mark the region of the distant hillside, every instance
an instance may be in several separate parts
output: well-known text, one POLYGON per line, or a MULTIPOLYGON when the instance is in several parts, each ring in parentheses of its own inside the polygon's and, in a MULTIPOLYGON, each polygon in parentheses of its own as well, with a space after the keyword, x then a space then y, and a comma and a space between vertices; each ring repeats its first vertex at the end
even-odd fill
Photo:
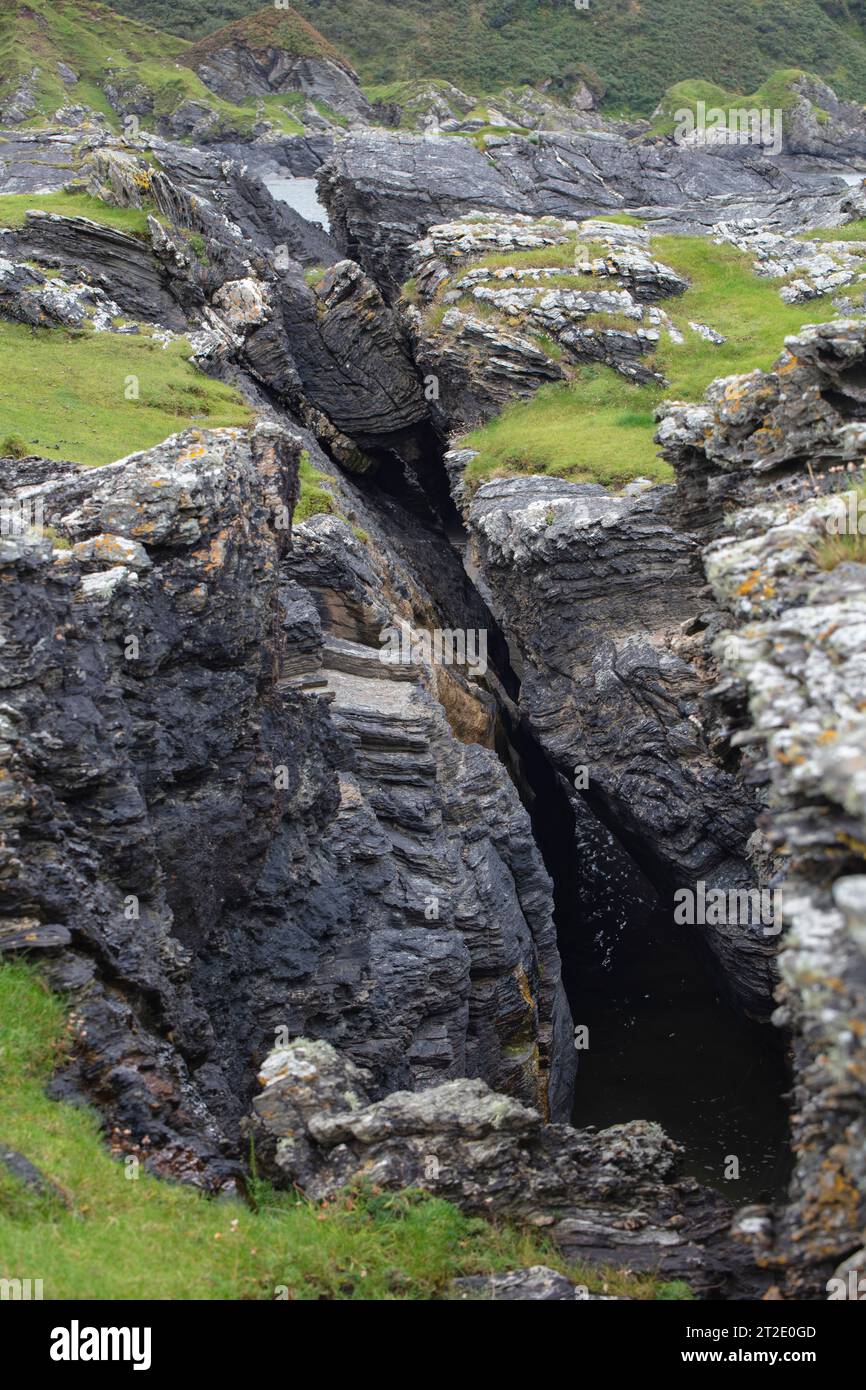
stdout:
POLYGON ((269 8, 194 45, 92 0, 0 0, 0 122, 31 125, 51 121, 60 108, 81 108, 99 115, 115 130, 127 116, 135 116, 143 127, 182 139, 247 138, 267 124, 289 134, 302 133, 308 107, 318 123, 345 124, 346 117, 330 108, 332 97, 351 113, 367 108, 348 65, 333 46, 294 11, 269 8), (227 62, 238 67, 234 83, 222 70, 227 62), (267 57, 260 71, 256 66, 259 53, 267 57))
POLYGON ((98 3, 81 4, 76 0, 4 0, 0 9, 0 109, 17 101, 21 114, 37 119, 52 115, 58 108, 71 103, 83 104, 111 119, 114 114, 103 89, 109 71, 120 72, 166 66, 170 69, 186 46, 175 37, 158 32, 135 19, 122 16, 98 3))
MULTIPOLYGON (((844 98, 866 102, 866 0, 728 0, 723 6, 703 0, 589 0, 589 10, 578 10, 571 0, 410 0, 297 0, 295 8, 347 56, 367 84, 376 85, 413 77, 441 77, 476 92, 489 92, 508 84, 552 78, 566 80, 586 63, 605 85, 605 107, 649 114, 670 85, 688 79, 704 79, 743 93, 757 89, 774 69, 797 67, 820 74, 844 98)), ((195 39, 229 19, 259 8, 259 0, 115 0, 118 8, 195 39)))

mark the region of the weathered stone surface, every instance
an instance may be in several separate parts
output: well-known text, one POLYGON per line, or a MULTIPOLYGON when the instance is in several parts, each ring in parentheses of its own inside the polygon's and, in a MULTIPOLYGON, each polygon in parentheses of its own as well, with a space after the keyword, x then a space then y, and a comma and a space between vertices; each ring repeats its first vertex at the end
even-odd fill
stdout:
POLYGON ((781 887, 786 928, 779 945, 780 986, 775 1021, 791 1031, 794 1051, 793 1174, 789 1203, 778 1216, 774 1233, 755 1242, 761 1263, 779 1270, 788 1293, 822 1297, 835 1267, 862 1247, 866 1174, 863 1163, 866 1104, 864 926, 866 700, 863 649, 866 632, 866 577, 861 563, 845 563, 845 533, 852 548, 858 537, 856 509, 852 531, 844 491, 848 467, 851 487, 861 479, 865 408, 861 381, 866 353, 866 327, 843 322, 812 327, 789 341, 774 370, 713 384, 700 408, 672 407, 664 413, 659 433, 678 472, 685 513, 713 540, 704 551, 705 570, 728 621, 714 644, 725 677, 715 692, 727 741, 741 750, 752 783, 764 784, 763 834, 789 864, 781 887), (828 570, 821 568, 821 545, 839 537, 841 564, 828 570))
POLYGON ((562 1274, 545 1266, 534 1266, 498 1275, 466 1277, 452 1281, 448 1288, 447 1296, 455 1300, 473 1299, 499 1301, 574 1301, 579 1298, 596 1300, 597 1296, 591 1295, 585 1290, 581 1290, 562 1274))
MULTIPOLYGON (((76 1057, 60 1084, 99 1099, 120 1149, 132 1147, 160 1171, 217 1186, 235 1172, 236 1123, 277 1028, 331 1037, 363 1063, 372 1094, 470 1072, 558 1114, 568 1112, 570 1020, 561 991, 548 881, 516 795, 496 757, 482 746, 457 743, 442 710, 459 702, 460 681, 439 706, 433 672, 409 681, 384 680, 377 646, 375 679, 322 668, 322 629, 308 594, 284 575, 289 539, 279 519, 293 509, 300 449, 316 452, 311 440, 264 423, 252 431, 193 432, 100 470, 37 469, 29 486, 27 462, 10 464, 4 486, 41 499, 46 521, 74 544, 64 552, 39 539, 4 538, 4 738, 7 742, 3 911, 13 931, 3 945, 58 949, 52 977, 71 993, 76 1019, 76 1057)), ((363 546, 342 520, 320 517, 319 562, 327 568, 350 547, 362 562, 363 546)), ((367 565, 370 606, 386 616, 381 575, 367 565)), ((394 556, 393 580, 408 588, 394 556)))
POLYGON ((774 162, 751 159, 748 150, 730 150, 727 158, 674 146, 633 144, 625 138, 599 133, 550 133, 534 141, 521 136, 491 138, 483 152, 468 140, 366 132, 351 132, 319 173, 320 190, 337 242, 387 290, 394 291, 409 275, 410 246, 432 226, 477 210, 572 218, 628 210, 645 213, 667 226, 696 231, 721 221, 760 216, 772 231, 838 224, 851 196, 842 182, 774 168, 774 162))
MULTIPOLYGON (((346 1183, 361 1180, 388 1190, 419 1187, 450 1200, 471 1214, 496 1213, 543 1228, 568 1258, 623 1264, 633 1270, 654 1270, 663 1278, 686 1278, 700 1292, 756 1291, 763 1277, 729 1238, 730 1211, 720 1197, 689 1180, 675 1181, 676 1147, 657 1125, 639 1121, 590 1134, 559 1125, 543 1125, 537 1113, 492 1091, 481 1081, 457 1080, 420 1092, 398 1092, 370 1105, 359 1072, 335 1049, 301 1039, 272 1057, 261 1077, 265 1087, 254 1101, 251 1128, 264 1169, 283 1185, 298 1185, 312 1197, 328 1197, 346 1183)), ((561 1297, 566 1292, 562 1284, 544 1279, 545 1297, 561 1297)))
MULTIPOLYGON (((515 398, 533 395, 545 382, 570 379, 579 363, 601 363, 636 381, 660 380, 659 374, 640 361, 657 346, 662 330, 680 343, 685 338, 655 301, 684 291, 685 280, 650 254, 650 236, 644 229, 596 219, 581 221, 476 212, 470 217, 431 227, 427 236, 412 248, 411 276, 400 302, 412 338, 415 357, 427 381, 437 382, 430 405, 432 417, 443 434, 451 434, 488 419, 515 398), (562 257, 560 266, 543 264, 551 247, 562 257), (493 253, 497 264, 483 263, 493 253)), ((690 328, 702 336, 712 335, 712 329, 696 324, 690 328)))
POLYGON ((35 327, 60 326, 77 329, 87 326, 96 331, 112 331, 121 309, 101 290, 83 283, 71 284, 56 276, 49 279, 34 267, 0 258, 0 316, 35 327))
MULTIPOLYGON (((755 803, 714 756, 705 731, 701 700, 708 686, 700 656, 682 628, 706 607, 696 545, 666 520, 667 488, 614 498, 601 487, 539 477, 490 482, 478 490, 466 512, 475 559, 490 590, 492 607, 508 637, 521 677, 520 705, 575 805, 574 768, 588 768, 587 797, 665 892, 703 882, 742 887, 752 878, 745 847, 753 826, 755 803)), ((771 944, 758 926, 705 928, 733 991, 752 1011, 768 1013, 771 987, 771 944)))

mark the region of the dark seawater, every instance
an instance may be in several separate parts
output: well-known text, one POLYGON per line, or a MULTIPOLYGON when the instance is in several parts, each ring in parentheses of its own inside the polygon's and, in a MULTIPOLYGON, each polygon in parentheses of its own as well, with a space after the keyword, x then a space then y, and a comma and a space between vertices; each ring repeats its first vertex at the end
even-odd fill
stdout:
POLYGON ((696 929, 674 923, 672 902, 662 903, 636 865, 623 854, 605 831, 588 820, 580 832, 579 870, 558 902, 559 936, 566 986, 575 1022, 589 1028, 589 1049, 578 1052, 578 1075, 573 1113, 574 1125, 603 1127, 635 1118, 657 1120, 685 1150, 683 1171, 719 1189, 735 1203, 772 1198, 783 1193, 790 1171, 785 1094, 789 1084, 782 1035, 770 1025, 750 1021, 727 1003, 723 987, 696 929), (739 1178, 725 1177, 731 1155, 739 1160, 739 1178))

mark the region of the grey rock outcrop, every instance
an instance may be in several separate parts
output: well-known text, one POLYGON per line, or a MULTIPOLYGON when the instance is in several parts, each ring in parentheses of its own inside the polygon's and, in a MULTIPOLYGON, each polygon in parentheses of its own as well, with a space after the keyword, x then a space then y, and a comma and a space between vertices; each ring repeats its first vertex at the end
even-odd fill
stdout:
MULTIPOLYGON (((491 417, 515 398, 532 395, 546 382, 570 379, 579 363, 602 363, 634 382, 660 380, 659 373, 641 359, 656 348, 664 331, 679 343, 684 337, 657 302, 683 293, 686 280, 654 257, 646 229, 598 219, 578 221, 476 212, 468 217, 432 227, 427 237, 413 247, 412 273, 400 302, 412 338, 414 355, 427 382, 437 383, 430 414, 445 436, 491 417)), ((705 325, 691 324, 687 331, 713 335, 705 325)))
POLYGON ((866 349, 866 331, 860 323, 835 322, 810 328, 790 339, 774 370, 714 383, 701 407, 668 407, 658 434, 678 472, 685 513, 711 542, 704 552, 705 571, 728 622, 714 644, 724 677, 715 694, 728 744, 740 749, 752 783, 764 786, 762 828, 771 847, 788 859, 782 894, 786 929, 780 943, 777 1023, 791 1031, 794 1049, 793 1182, 773 1236, 759 1252, 762 1264, 778 1271, 791 1295, 825 1296, 827 1279, 862 1247, 866 1174, 863 1164, 866 1103, 864 957, 864 715, 863 637, 866 630, 866 577, 856 551, 866 408, 862 386, 866 349), (826 559, 821 547, 839 547, 826 559))
MULTIPOLYGON (((76 1021, 74 1055, 57 1088, 100 1103, 116 1150, 137 1152, 160 1172, 219 1187, 237 1173, 237 1124, 251 1093, 254 1070, 282 1029, 291 1036, 314 1027, 362 1063, 373 1095, 469 1072, 555 1114, 568 1111, 571 1025, 559 982, 550 887, 518 798, 495 756, 482 746, 458 743, 445 715, 461 697, 437 699, 431 673, 392 681, 376 647, 327 649, 311 595, 285 572, 301 452, 317 453, 312 439, 263 423, 253 431, 192 432, 101 470, 5 464, 4 493, 41 500, 45 520, 72 548, 24 535, 4 537, 4 858, 1 947, 46 952, 53 982, 68 992, 76 1021)), ((383 584, 345 521, 323 516, 310 536, 321 575, 352 550, 383 614, 383 584)))
MULTIPOLYGON (((269 1056, 260 1076, 263 1088, 253 1103, 251 1130, 265 1171, 282 1185, 298 1185, 312 1197, 327 1198, 347 1183, 362 1181, 387 1190, 420 1187, 478 1216, 491 1211, 542 1228, 567 1258, 653 1271, 662 1279, 685 1279, 701 1293, 757 1290, 763 1278, 729 1236, 730 1212, 722 1198, 689 1179, 676 1181, 676 1148, 657 1125, 639 1121, 592 1133, 542 1123, 536 1112, 491 1091, 482 1081, 457 1080, 417 1093, 399 1092, 370 1104, 362 1073, 331 1046, 301 1039, 269 1056)), ((576 1296, 557 1281, 545 1280, 548 1297, 576 1296)))
POLYGON ((467 140, 392 134, 372 130, 348 134, 318 174, 320 190, 338 244, 390 293, 410 275, 411 247, 430 227, 476 211, 579 219, 624 210, 648 217, 672 230, 709 230, 715 223, 758 216, 774 231, 838 224, 851 196, 843 182, 778 170, 771 161, 757 161, 744 149, 723 160, 708 152, 632 143, 623 138, 601 133, 490 137, 483 151, 467 140))

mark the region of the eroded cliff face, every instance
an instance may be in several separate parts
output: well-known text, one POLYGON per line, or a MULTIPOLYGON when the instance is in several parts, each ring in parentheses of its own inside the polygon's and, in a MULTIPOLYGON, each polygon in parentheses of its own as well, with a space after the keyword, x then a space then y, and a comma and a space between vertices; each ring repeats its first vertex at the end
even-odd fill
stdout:
MULTIPOLYGON (((361 1064, 375 1093, 472 1074, 545 1110, 568 1107, 568 1013, 561 995, 549 883, 517 796, 494 753, 456 740, 429 673, 391 673, 369 645, 325 640, 311 593, 290 577, 288 530, 304 438, 264 422, 251 431, 192 432, 117 465, 86 471, 54 467, 35 487, 28 463, 6 466, 5 489, 41 502, 46 524, 72 548, 52 549, 52 541, 4 540, 4 660, 7 826, 3 947, 48 951, 51 977, 71 995, 77 1047, 64 1081, 101 1103, 120 1148, 150 1152, 155 1169, 218 1183, 237 1164, 237 1122, 249 1103, 256 1068, 278 1037, 316 1030, 361 1064)), ((321 575, 327 575, 327 552, 351 552, 375 620, 385 622, 384 582, 346 523, 324 518, 293 546, 317 551, 321 575)))
POLYGON ((863 1045, 866 972, 864 961, 864 649, 866 598, 862 563, 856 563, 866 401, 863 393, 866 335, 862 324, 841 322, 814 327, 789 341, 773 371, 716 383, 700 408, 671 405, 664 413, 658 435, 676 468, 687 512, 713 536, 703 555, 715 599, 728 615, 727 628, 713 644, 724 675, 717 693, 729 745, 740 748, 750 782, 762 786, 762 830, 786 865, 782 887, 786 929, 780 940, 777 1024, 790 1030, 794 1047, 792 1138, 795 1167, 789 1202, 778 1215, 775 1237, 760 1251, 763 1264, 778 1269, 792 1292, 815 1292, 840 1261, 862 1266, 866 1192, 863 1169, 866 1080, 863 1045), (838 549, 829 560, 824 549, 835 538, 838 549), (847 523, 854 498, 854 529, 847 523))
MULTIPOLYGON (((329 177, 341 246, 316 241, 239 168, 163 144, 156 172, 130 152, 94 147, 84 174, 92 191, 151 211, 145 240, 85 220, 36 215, 3 236, 0 311, 23 322, 83 323, 113 332, 113 304, 142 324, 190 336, 199 365, 242 389, 258 417, 249 430, 193 431, 96 471, 35 458, 1 463, 3 495, 42 505, 49 538, 2 537, 5 834, 0 948, 34 952, 71 1004, 76 1051, 57 1089, 89 1096, 104 1112, 115 1148, 145 1154, 155 1170, 220 1188, 238 1178, 257 1071, 265 1082, 249 1122, 270 1175, 322 1197, 362 1170, 384 1186, 422 1185, 465 1206, 550 1225, 563 1250, 690 1279, 701 1293, 762 1294, 772 1282, 817 1297, 830 1270, 862 1248, 863 832, 860 801, 860 565, 822 572, 815 560, 830 468, 860 460, 866 331, 837 323, 802 335, 773 371, 713 384, 703 405, 670 406, 658 436, 678 475, 675 486, 609 491, 547 477, 495 479, 472 494, 463 477, 469 457, 436 436, 542 383, 548 353, 495 354, 464 323, 490 286, 458 280, 484 235, 554 244, 579 232, 563 216, 613 202, 633 186, 645 205, 663 197, 656 154, 608 169, 602 194, 571 174, 543 229, 491 216, 456 234, 446 219, 467 208, 472 147, 401 139, 346 143, 329 177), (788 1205, 736 1214, 722 1198, 676 1175, 676 1145, 645 1119, 593 1135, 554 1122, 567 1118, 575 1057, 556 944, 552 886, 515 783, 532 802, 510 734, 531 739, 574 822, 577 862, 590 823, 664 891, 702 881, 725 889, 783 883, 790 891, 782 945, 759 930, 718 924, 705 932, 729 992, 752 1015, 775 1015, 794 1038, 796 1176, 788 1205), (491 647, 488 667, 381 660, 384 632, 485 631, 491 647), (386 299, 403 277, 403 256, 434 284, 449 276, 473 303, 435 333, 386 299), (442 522, 456 529, 446 483, 469 531, 469 578, 442 522), (302 503, 309 481, 328 495, 318 512, 302 503), (330 267, 309 284, 302 267, 319 258, 330 267), (431 402, 423 378, 433 369, 443 391, 431 402)), ((595 225, 591 293, 495 284, 526 320, 590 355, 606 331, 594 316, 628 307, 645 332, 667 332, 662 301, 681 288, 634 232, 595 225)), ((472 206, 530 210, 557 142, 516 152, 523 173, 486 160, 472 206)), ((704 165, 686 159, 675 168, 678 205, 700 197, 704 165)), ((810 214, 839 215, 840 194, 824 190, 810 214)), ((596 151, 564 136, 572 169, 596 151)), ((791 222, 793 196, 774 189, 772 207, 791 222)), ((761 197, 748 170, 730 196, 761 197)), ((610 348, 624 370, 640 355, 610 348)))
POLYGON ((635 144, 625 138, 594 133, 548 133, 535 137, 511 136, 488 139, 482 151, 467 140, 437 140, 371 131, 349 133, 316 175, 337 241, 389 294, 395 292, 411 272, 412 246, 432 226, 475 212, 583 218, 629 209, 665 226, 691 232, 707 231, 718 221, 756 218, 771 231, 784 231, 808 225, 837 225, 850 195, 840 181, 821 182, 779 170, 772 161, 755 160, 746 149, 732 148, 724 160, 705 150, 635 144))

